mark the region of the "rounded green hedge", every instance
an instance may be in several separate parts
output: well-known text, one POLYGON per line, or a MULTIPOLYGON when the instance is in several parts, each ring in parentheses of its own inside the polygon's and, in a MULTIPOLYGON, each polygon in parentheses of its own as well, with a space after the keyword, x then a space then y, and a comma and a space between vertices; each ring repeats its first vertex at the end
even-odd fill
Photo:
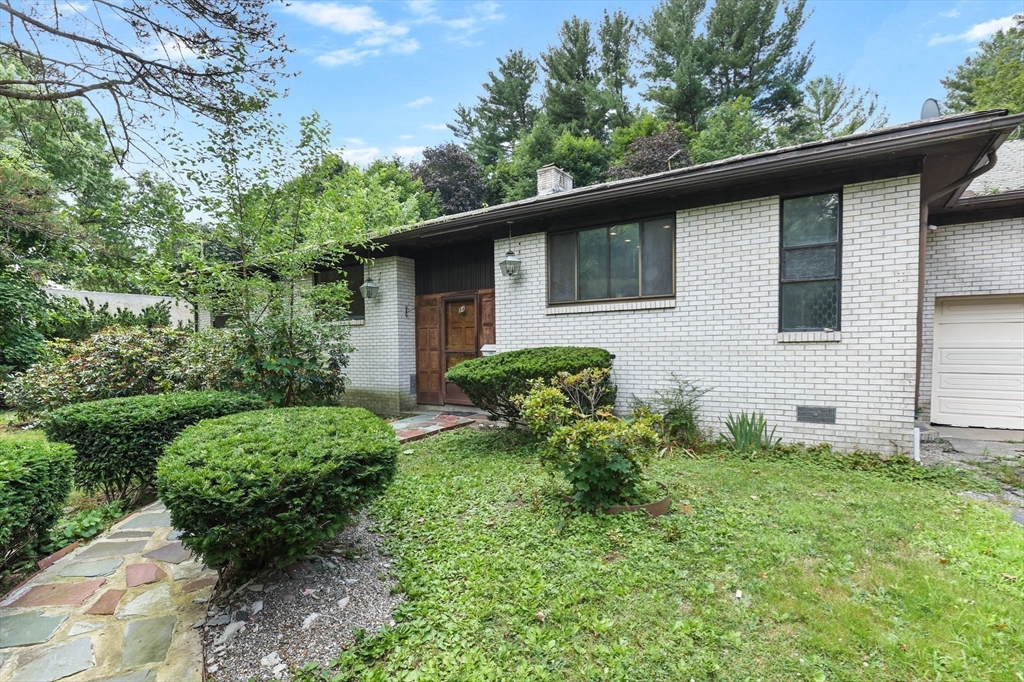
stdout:
POLYGON ((245 413, 207 421, 188 428, 170 445, 158 465, 157 482, 160 498, 171 512, 172 524, 182 532, 181 541, 214 568, 231 564, 243 572, 272 564, 282 567, 309 553, 318 541, 336 534, 361 506, 382 492, 395 474, 400 445, 391 426, 362 408, 302 408, 296 407, 245 413))
MULTIPOLYGON (((574 374, 589 368, 611 368, 613 356, 607 351, 599 348, 554 346, 523 349, 468 360, 460 363, 446 373, 446 379, 459 387, 475 405, 488 411, 494 419, 501 419, 511 423, 519 423, 521 419, 518 407, 510 400, 517 395, 524 395, 530 391, 530 381, 537 379, 551 379, 561 372, 574 374)), ((615 403, 615 387, 609 384, 603 405, 610 407, 615 403)))
POLYGON ((50 529, 60 516, 65 502, 71 490, 74 452, 68 445, 43 441, 16 441, 0 438, 0 571, 49 541, 50 529))
POLYGON ((76 455, 76 482, 81 486, 102 488, 110 499, 128 499, 150 486, 154 480, 157 460, 163 453, 163 449, 186 427, 202 420, 265 408, 265 401, 257 395, 239 393, 207 391, 174 393, 109 399, 71 405, 49 412, 43 420, 43 427, 48 438, 52 441, 68 443, 74 446, 76 455))

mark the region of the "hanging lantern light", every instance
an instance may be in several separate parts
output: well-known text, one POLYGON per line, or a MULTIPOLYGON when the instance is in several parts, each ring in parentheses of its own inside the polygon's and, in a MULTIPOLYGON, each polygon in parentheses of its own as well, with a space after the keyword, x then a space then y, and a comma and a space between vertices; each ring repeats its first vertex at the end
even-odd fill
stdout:
POLYGON ((509 222, 509 249, 505 256, 499 264, 503 274, 508 277, 514 277, 518 275, 520 269, 521 261, 516 256, 511 247, 511 241, 512 237, 511 228, 511 222, 509 222))
POLYGON ((500 262, 500 267, 504 275, 508 277, 515 277, 519 271, 521 263, 520 259, 516 257, 514 251, 510 248, 503 259, 500 262))
POLYGON ((376 297, 379 287, 376 283, 374 283, 371 277, 367 277, 364 282, 359 288, 359 290, 365 300, 371 299, 376 297))

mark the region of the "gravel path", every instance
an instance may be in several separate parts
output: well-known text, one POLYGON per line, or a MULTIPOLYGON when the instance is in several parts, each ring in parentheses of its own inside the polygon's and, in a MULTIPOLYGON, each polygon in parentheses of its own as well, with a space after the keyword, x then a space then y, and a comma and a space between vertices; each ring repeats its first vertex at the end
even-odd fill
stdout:
POLYGON ((335 539, 321 544, 316 554, 283 570, 267 571, 229 593, 217 596, 211 604, 202 629, 209 679, 218 682, 279 679, 288 680, 288 669, 315 660, 325 664, 337 656, 345 644, 353 640, 355 630, 363 629, 369 636, 391 621, 391 614, 402 597, 391 593, 394 582, 390 575, 390 560, 382 552, 380 535, 372 532, 370 523, 363 516, 357 525, 344 529, 335 539))

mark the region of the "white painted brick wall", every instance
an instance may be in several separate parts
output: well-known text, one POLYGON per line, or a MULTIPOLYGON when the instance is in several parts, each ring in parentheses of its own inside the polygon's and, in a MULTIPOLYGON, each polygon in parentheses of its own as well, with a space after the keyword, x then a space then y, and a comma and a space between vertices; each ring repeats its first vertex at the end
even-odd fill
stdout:
POLYGON ((1017 218, 961 225, 940 226, 934 231, 929 231, 926 246, 925 296, 924 301, 920 402, 923 418, 927 419, 931 402, 934 310, 936 297, 1024 293, 1024 219, 1017 218))
MULTIPOLYGON (((705 423, 717 434, 729 412, 761 410, 785 441, 830 442, 843 449, 908 450, 912 445, 915 387, 919 177, 911 176, 844 187, 843 212, 842 332, 831 342, 780 343, 778 332, 779 198, 771 197, 681 211, 677 214, 676 293, 674 304, 648 302, 574 306, 569 311, 546 308, 545 234, 520 237, 514 249, 523 262, 521 275, 511 280, 496 272, 496 335, 500 351, 547 345, 587 345, 603 347, 616 355, 614 377, 619 386, 619 408, 627 408, 631 394, 649 398, 657 389, 669 387, 672 373, 713 389, 703 399, 705 423), (837 425, 796 423, 796 405, 836 406, 837 425)), ((507 246, 503 240, 496 248, 496 264, 507 246)))
POLYGON ((391 257, 378 259, 372 264, 365 265, 365 276, 370 277, 379 285, 378 296, 365 302, 365 320, 351 322, 349 342, 353 347, 347 372, 349 382, 343 404, 361 406, 380 414, 393 415, 415 408, 415 389, 410 387, 410 378, 415 372, 415 319, 414 314, 415 290, 414 261, 406 258, 391 257))

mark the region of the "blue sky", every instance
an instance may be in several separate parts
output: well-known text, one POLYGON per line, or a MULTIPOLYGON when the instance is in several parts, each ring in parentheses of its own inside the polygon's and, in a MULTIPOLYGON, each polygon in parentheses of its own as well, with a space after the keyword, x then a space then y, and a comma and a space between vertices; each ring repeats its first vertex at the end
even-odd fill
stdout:
MULTIPOLYGON (((621 8, 637 20, 647 18, 656 2, 649 0, 626 2, 603 1, 357 2, 297 0, 274 10, 279 26, 297 52, 289 57, 289 68, 301 74, 284 82, 290 94, 276 105, 285 122, 294 130, 300 116, 316 109, 333 127, 333 142, 353 161, 363 163, 376 156, 400 155, 414 159, 421 149, 453 138, 445 126, 458 103, 473 104, 488 70, 495 68, 497 57, 519 47, 535 58, 555 39, 561 21, 574 15, 598 21, 604 11, 621 8)), ((814 43, 815 62, 810 75, 843 74, 849 83, 876 90, 890 112, 890 124, 917 119, 924 99, 944 96, 939 80, 971 53, 979 41, 1007 24, 1014 13, 1023 11, 1020 0, 939 1, 855 0, 809 0, 812 15, 802 33, 804 46, 814 43)))

